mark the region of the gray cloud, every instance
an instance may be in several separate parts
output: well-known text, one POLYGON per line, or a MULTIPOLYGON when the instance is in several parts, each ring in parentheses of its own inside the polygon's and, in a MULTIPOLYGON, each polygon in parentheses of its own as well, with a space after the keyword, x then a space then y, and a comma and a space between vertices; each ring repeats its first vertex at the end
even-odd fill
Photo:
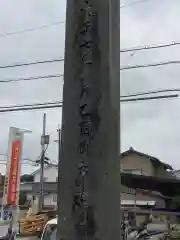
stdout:
MULTIPOLYGON (((179 151, 180 129, 179 125, 180 117, 180 100, 162 100, 154 101, 123 104, 121 109, 122 143, 122 151, 132 145, 139 150, 153 155, 170 164, 178 168, 180 167, 179 158, 180 156, 179 151)), ((156 1, 147 1, 146 3, 127 8, 121 9, 121 48, 142 45, 158 43, 165 43, 180 39, 179 27, 177 24, 179 17, 180 7, 180 3, 176 1, 171 1, 163 0, 163 4, 156 1)), ((180 64, 161 67, 143 69, 139 69, 121 72, 121 94, 125 94, 143 91, 154 90, 165 88, 180 88, 180 83, 179 79, 180 73, 180 64)), ((142 64, 173 60, 180 60, 180 47, 177 47, 155 50, 135 52, 133 56, 125 53, 121 54, 121 66, 126 65, 142 64)))
MULTIPOLYGON (((180 100, 157 101, 122 104, 122 112, 121 119, 122 131, 122 150, 132 146, 143 152, 150 153, 171 164, 175 167, 180 167, 179 161, 180 115, 180 100)), ((138 45, 167 42, 180 39, 180 35, 178 23, 179 18, 180 4, 178 1, 174 1, 162 0, 163 4, 156 1, 151 1, 128 8, 121 9, 121 48, 138 45)), ((46 29, 18 35, 14 35, 6 37, 0 37, 0 65, 10 64, 11 63, 63 57, 64 51, 64 24, 60 24, 46 29)), ((54 1, 35 0, 29 1, 18 0, 15 2, 8 0, 1 3, 0 14, 0 34, 26 29, 65 20, 65 1, 52 0, 54 1)), ((0 84, 0 106, 8 104, 23 104, 43 101, 58 100, 62 100, 62 93, 63 79, 51 79, 47 80, 6 84, 0 84)), ((148 90, 153 90, 161 88, 180 87, 179 77, 180 75, 179 65, 135 70, 121 72, 121 94, 125 94, 148 90)), ((9 127, 13 125, 21 128, 30 129, 34 132, 25 136, 23 153, 24 157, 36 159, 40 153, 40 139, 42 128, 42 118, 44 111, 34 111, 32 112, 27 112, 4 114, 0 114, 0 124, 1 128, 0 143, 0 153, 5 153, 7 148, 8 133, 9 127)), ((137 52, 132 56, 129 54, 121 54, 121 65, 134 64, 140 64, 158 61, 163 61, 179 59, 180 51, 179 47, 150 51, 137 52)), ((0 70, 0 79, 35 76, 58 73, 63 73, 63 63, 50 64, 12 69, 0 70)), ((51 134, 51 142, 47 154, 54 162, 57 158, 57 146, 53 141, 57 136, 56 128, 61 121, 61 109, 47 110, 47 132, 51 134)), ((23 166, 23 172, 32 171, 32 166, 23 166)), ((121 4, 131 2, 124 0, 121 4)))
MULTIPOLYGON (((0 37, 0 65, 5 65, 24 62, 40 60, 53 59, 63 57, 64 53, 65 22, 51 27, 15 35, 0 37)), ((45 110, 37 111, 0 114, 0 125, 1 129, 0 140, 0 153, 6 153, 9 127, 16 126, 24 129, 28 129, 32 130, 32 134, 26 134, 24 139, 23 156, 32 160, 36 160, 40 153, 40 140, 42 129, 42 123, 43 113, 47 111, 47 131, 50 135, 51 143, 47 151, 48 157, 53 161, 57 161, 57 144, 53 141, 57 139, 57 127, 61 122, 61 109, 55 109, 53 110, 45 110)), ((49 24, 60 21, 65 21, 65 9, 66 5, 65 1, 59 1, 55 0, 51 1, 44 0, 36 1, 35 0, 29 1, 18 0, 15 2, 8 0, 1 4, 0 13, 0 35, 7 33, 49 24)), ((55 101, 62 100, 63 77, 55 79, 48 79, 7 84, 0 83, 0 106, 12 104, 26 104, 40 102, 55 101)), ((18 68, 4 69, 0 69, 0 79, 9 79, 21 77, 37 76, 53 74, 59 73, 63 73, 63 62, 61 63, 56 63, 33 66, 18 68)), ((27 172, 32 171, 35 167, 28 165, 23 165, 22 171, 27 172)), ((4 167, 1 163, 0 171, 4 172, 4 167)), ((0 160, 5 159, 0 156, 0 160)))

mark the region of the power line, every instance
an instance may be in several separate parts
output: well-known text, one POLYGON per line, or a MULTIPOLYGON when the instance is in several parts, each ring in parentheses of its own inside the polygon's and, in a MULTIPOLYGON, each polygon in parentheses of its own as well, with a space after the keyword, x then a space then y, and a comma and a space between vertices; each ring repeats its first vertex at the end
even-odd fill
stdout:
MULTIPOLYGON (((35 163, 37 162, 33 160, 28 158, 22 158, 23 161, 29 161, 35 163)), ((7 156, 9 155, 1 153, 0 152, 0 156, 8 157, 7 156)), ((1 161, 6 161, 4 160, 0 160, 1 161)))
MULTIPOLYGON (((21 162, 21 165, 28 165, 33 166, 37 166, 37 164, 35 163, 21 162)), ((7 162, 5 161, 0 161, 0 164, 7 165, 7 162)))
MULTIPOLYGON (((28 165, 32 165, 32 167, 34 163, 34 167, 36 164, 37 166, 36 161, 26 158, 22 158, 21 164, 28 165)), ((7 164, 7 161, 4 159, 1 160, 0 158, 0 164, 7 164)), ((0 153, 0 157, 1 156, 7 157, 7 154, 4 154, 0 153)))
POLYGON ((136 51, 146 50, 155 49, 170 47, 177 46, 175 45, 180 45, 180 41, 173 41, 175 42, 161 44, 151 45, 137 46, 130 48, 128 48, 120 49, 121 54, 122 53, 136 51))
POLYGON ((4 80, 0 80, 0 83, 9 83, 14 82, 29 81, 38 80, 42 79, 55 78, 63 77, 65 75, 61 74, 54 74, 50 75, 36 76, 25 78, 10 79, 4 80))
MULTIPOLYGON (((138 68, 142 68, 153 67, 165 65, 175 64, 179 64, 180 62, 180 60, 176 60, 172 61, 162 62, 157 63, 153 63, 140 65, 136 65, 124 66, 120 68, 120 71, 125 70, 138 68)), ((61 62, 65 60, 62 57, 61 59, 45 60, 42 61, 28 62, 21 63, 9 65, 0 66, 0 69, 12 68, 16 67, 20 67, 32 65, 41 64, 57 62, 61 62)))
POLYGON ((18 108, 29 107, 40 106, 53 105, 58 104, 62 104, 62 101, 54 101, 50 102, 39 103, 29 104, 17 105, 13 105, 0 107, 0 111, 2 109, 11 109, 14 108, 12 109, 16 108, 14 109, 18 108))
POLYGON ((171 88, 173 89, 163 89, 152 91, 141 92, 132 94, 125 95, 121 95, 121 98, 125 98, 139 96, 153 94, 155 94, 169 92, 180 92, 180 89, 176 88, 171 88))
POLYGON ((17 31, 5 33, 0 34, 0 38, 9 36, 14 35, 22 34, 25 33, 34 31, 39 30, 43 30, 43 29, 51 27, 57 25, 65 23, 64 21, 57 21, 59 22, 55 22, 50 24, 38 26, 33 28, 29 28, 17 31))
MULTIPOLYGON (((35 163, 35 161, 28 158, 22 158, 23 161, 29 161, 35 163)), ((0 156, 8 157, 7 156, 9 155, 1 153, 0 152, 0 156)), ((5 158, 4 160, 0 160, 1 161, 5 161, 5 158)))
MULTIPOLYGON (((35 160, 34 160, 27 158, 22 158, 21 160, 21 164, 26 164, 30 165, 35 166, 39 165, 39 163, 37 163, 37 159, 35 160)), ((4 159, 0 159, 0 165, 3 161, 5 165, 6 163, 7 165, 7 161, 4 159)), ((8 155, 6 154, 0 153, 0 156, 3 156, 7 158, 8 155)), ((50 161, 49 164, 55 164, 55 162, 50 161)))
POLYGON ((138 65, 134 65, 124 66, 120 68, 120 71, 133 69, 142 68, 154 67, 159 66, 167 65, 176 64, 180 64, 180 60, 173 60, 175 61, 171 61, 163 62, 153 63, 138 65))
MULTIPOLYGON (((63 105, 61 101, 57 101, 55 102, 39 103, 33 104, 19 105, 15 105, 4 107, 0 107, 0 113, 10 112, 25 111, 35 110, 51 108, 58 108, 63 106, 61 105, 63 105)), ((161 99, 172 98, 176 98, 180 96, 177 94, 172 94, 174 95, 170 95, 158 96, 153 97, 135 98, 125 99, 121 99, 120 102, 132 102, 139 101, 161 99)))
POLYGON ((121 5, 120 8, 124 8, 128 7, 142 3, 150 1, 151 0, 141 0, 137 1, 134 1, 130 3, 121 5))
MULTIPOLYGON (((37 166, 37 164, 27 163, 21 162, 21 165, 28 165, 33 166, 37 166)), ((7 162, 3 161, 5 162, 0 161, 0 165, 7 165, 7 162)))
POLYGON ((25 111, 37 110, 44 109, 49 109, 62 107, 62 104, 55 104, 53 105, 45 105, 33 106, 33 105, 30 107, 22 107, 14 108, 10 108, 6 109, 8 108, 3 109, 3 108, 0 109, 0 113, 12 112, 25 111))
MULTIPOLYGON (((152 63, 140 65, 133 65, 120 67, 120 71, 125 70, 138 68, 142 68, 153 67, 165 65, 175 64, 179 64, 180 62, 180 60, 173 60, 175 61, 160 62, 156 63, 152 63)), ((16 67, 20 67, 32 65, 41 64, 57 62, 61 62, 65 60, 62 57, 61 59, 45 60, 42 61, 28 62, 21 63, 9 65, 0 66, 0 69, 12 68, 16 67)))
POLYGON ((39 61, 29 62, 18 63, 10 65, 8 65, 0 66, 0 69, 12 68, 16 67, 20 67, 32 65, 43 64, 47 63, 60 62, 64 61, 64 59, 62 58, 58 59, 46 60, 39 61))
POLYGON ((177 98, 180 96, 177 94, 173 94, 171 95, 156 96, 154 97, 145 97, 135 98, 120 100, 120 102, 129 102, 144 101, 151 100, 166 99, 173 98, 177 98))

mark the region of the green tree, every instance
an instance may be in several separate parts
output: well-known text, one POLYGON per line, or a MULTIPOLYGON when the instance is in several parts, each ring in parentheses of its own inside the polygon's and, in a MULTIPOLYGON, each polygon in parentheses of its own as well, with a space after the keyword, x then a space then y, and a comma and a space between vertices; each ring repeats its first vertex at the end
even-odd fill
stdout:
POLYGON ((27 174, 25 174, 21 176, 20 179, 21 182, 33 182, 34 180, 34 176, 27 174))

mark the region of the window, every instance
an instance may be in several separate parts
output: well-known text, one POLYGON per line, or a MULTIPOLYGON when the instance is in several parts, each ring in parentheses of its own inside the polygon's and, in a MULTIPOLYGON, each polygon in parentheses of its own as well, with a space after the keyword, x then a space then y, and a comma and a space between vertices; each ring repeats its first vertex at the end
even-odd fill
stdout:
POLYGON ((121 185, 121 193, 124 194, 135 194, 135 190, 133 188, 129 188, 125 186, 121 185))
POLYGON ((57 202, 57 195, 53 195, 53 202, 57 202))
POLYGON ((47 182, 48 178, 46 177, 43 178, 44 182, 47 182))
POLYGON ((122 185, 121 186, 121 193, 124 194, 135 194, 135 190, 133 188, 129 188, 122 185))
POLYGON ((140 169, 121 169, 121 172, 126 173, 140 175, 142 175, 142 170, 140 169))

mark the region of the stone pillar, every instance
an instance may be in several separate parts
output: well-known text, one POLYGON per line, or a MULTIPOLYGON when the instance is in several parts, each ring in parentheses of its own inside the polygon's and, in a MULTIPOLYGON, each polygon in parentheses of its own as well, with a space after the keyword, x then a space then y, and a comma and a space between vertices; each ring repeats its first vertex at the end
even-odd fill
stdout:
POLYGON ((111 240, 120 240, 120 163, 119 159, 120 147, 120 119, 120 51, 119 30, 120 20, 119 18, 120 4, 119 0, 67 0, 65 57, 64 74, 63 109, 61 140, 61 155, 59 165, 58 190, 58 240, 111 240))

